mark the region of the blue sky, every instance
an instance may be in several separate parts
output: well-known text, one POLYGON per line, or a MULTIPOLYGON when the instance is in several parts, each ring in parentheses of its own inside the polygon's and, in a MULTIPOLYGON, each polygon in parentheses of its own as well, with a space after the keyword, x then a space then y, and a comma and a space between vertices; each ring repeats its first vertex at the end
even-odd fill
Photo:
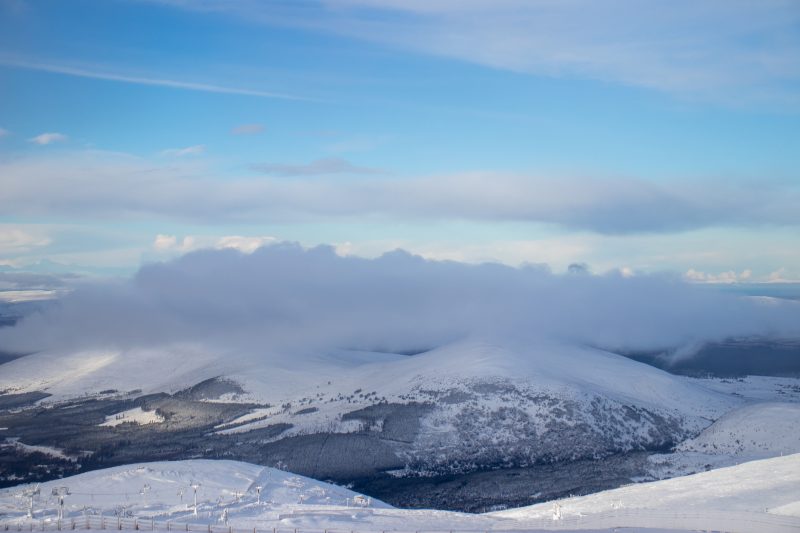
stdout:
POLYGON ((140 265, 200 247, 236 246, 245 249, 277 240, 334 244, 340 253, 373 256, 398 247, 436 259, 546 263, 559 272, 575 261, 589 264, 594 271, 674 271, 701 280, 800 280, 800 8, 795 1, 613 2, 350 0, 275 2, 204 0, 108 0, 40 1, 8 0, 0 6, 0 265, 25 270, 45 260, 96 272, 130 272, 140 265))

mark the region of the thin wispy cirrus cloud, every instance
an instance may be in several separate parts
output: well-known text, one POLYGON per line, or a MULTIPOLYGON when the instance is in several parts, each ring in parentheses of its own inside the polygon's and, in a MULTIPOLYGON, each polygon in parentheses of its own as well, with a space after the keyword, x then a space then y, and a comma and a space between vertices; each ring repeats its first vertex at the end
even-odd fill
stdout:
POLYGON ((31 59, 4 55, 0 55, 0 66, 59 74, 76 77, 110 81, 138 85, 163 87, 181 90, 226 94, 285 100, 312 100, 301 96, 255 89, 228 86, 215 84, 171 79, 155 75, 131 75, 108 71, 96 66, 87 67, 64 64, 47 63, 31 59))
POLYGON ((0 127, 0 138, 6 137, 6 136, 10 135, 10 131, 4 128, 0 127))
POLYGON ((279 4, 221 0, 159 0, 165 4, 186 9, 225 13, 268 25, 282 25, 338 34, 387 46, 466 61, 491 67, 536 75, 593 79, 737 103, 755 100, 775 100, 798 104, 797 82, 800 78, 800 35, 796 30, 800 17, 795 0, 681 0, 654 3, 620 0, 610 3, 590 0, 542 1, 510 0, 427 1, 417 0, 321 0, 313 2, 279 4))
POLYGON ((386 172, 380 169, 365 167, 356 165, 342 158, 336 157, 328 157, 314 160, 306 164, 281 164, 271 163, 257 164, 251 165, 251 169, 266 174, 291 177, 304 176, 312 176, 332 174, 385 174, 386 172))
POLYGON ((729 226, 754 228, 800 226, 800 188, 793 183, 700 182, 674 181, 663 183, 631 178, 604 179, 590 176, 550 176, 531 173, 480 172, 407 177, 344 175, 338 180, 321 180, 306 167, 287 166, 269 170, 283 172, 283 176, 243 176, 220 179, 211 168, 198 168, 176 162, 169 165, 138 158, 92 153, 21 158, 0 162, 0 173, 4 178, 4 193, 0 199, 0 211, 10 215, 24 216, 59 215, 85 219, 98 216, 159 217, 210 224, 251 222, 262 223, 309 219, 358 220, 373 216, 385 221, 466 220, 490 222, 517 221, 546 223, 572 230, 589 231, 602 234, 672 233, 712 227, 729 226))
POLYGON ((29 139, 29 142, 40 145, 49 145, 55 143, 59 143, 64 142, 68 140, 67 136, 63 134, 55 132, 49 132, 40 134, 29 139))
POLYGON ((177 157, 196 156, 201 155, 205 153, 207 148, 205 145, 199 144, 201 145, 194 145, 181 148, 176 148, 166 149, 161 152, 161 155, 171 157, 177 157))

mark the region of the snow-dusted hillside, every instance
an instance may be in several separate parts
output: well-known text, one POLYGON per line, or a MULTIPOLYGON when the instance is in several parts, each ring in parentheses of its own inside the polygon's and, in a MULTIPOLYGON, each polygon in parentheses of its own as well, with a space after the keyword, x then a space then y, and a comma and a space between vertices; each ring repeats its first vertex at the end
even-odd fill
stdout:
MULTIPOLYGON (((730 411, 698 435, 679 444, 672 453, 652 455, 648 457, 648 476, 660 479, 669 478, 737 464, 751 460, 800 453, 800 403, 795 402, 757 402, 730 411)), ((756 393, 760 396, 765 391, 757 389, 756 393)), ((773 397, 785 397, 775 393, 773 397)))
MULTIPOLYGON (((460 472, 496 466, 525 466, 533 463, 591 458, 629 450, 663 448, 696 434, 741 400, 623 357, 595 349, 553 343, 502 345, 481 341, 461 341, 413 356, 342 350, 310 354, 266 353, 213 353, 194 347, 173 348, 169 353, 150 351, 73 353, 38 353, 4 365, 0 388, 16 392, 43 391, 52 395, 42 403, 52 403, 104 391, 107 397, 125 397, 125 391, 138 390, 137 394, 184 391, 183 396, 208 402, 251 403, 255 405, 233 419, 222 419, 213 432, 222 436, 258 431, 261 445, 271 447, 262 456, 272 464, 282 461, 294 470, 320 478, 366 475, 381 471, 409 474, 460 472), (322 444, 313 435, 341 435, 322 444), (189 388, 211 378, 218 380, 206 388, 189 388), (291 447, 278 445, 293 438, 291 447)), ((147 428, 169 427, 169 413, 164 421, 151 414, 147 428)), ((149 409, 168 410, 157 402, 149 409)), ((103 422, 116 421, 115 412, 103 422)))
POLYGON ((718 455, 743 455, 751 457, 791 454, 800 452, 800 404, 792 403, 759 403, 742 407, 727 413, 695 438, 682 442, 675 450, 681 452, 695 452, 718 455))
MULTIPOLYGON (((734 531, 790 531, 800 526, 800 454, 750 463, 686 477, 625 487, 584 497, 572 498, 508 511, 477 515, 442 511, 394 509, 376 500, 367 501, 348 490, 278 470, 232 461, 187 461, 148 463, 101 470, 39 485, 39 494, 34 497, 34 515, 37 525, 55 520, 59 500, 52 490, 63 486, 70 492, 65 501, 65 517, 85 520, 85 516, 104 517, 116 527, 116 516, 133 516, 148 520, 228 525, 235 528, 279 529, 384 531, 389 530, 461 530, 574 529, 611 530, 615 524, 630 527, 657 527, 662 530, 703 529, 726 529, 734 531), (198 514, 194 514, 192 483, 198 486, 198 514), (741 521, 738 526, 721 528, 733 518, 741 521), (561 520, 552 519, 555 508, 559 509, 561 520)), ((12 523, 26 522, 29 500, 25 495, 26 486, 0 490, 0 520, 12 523)))

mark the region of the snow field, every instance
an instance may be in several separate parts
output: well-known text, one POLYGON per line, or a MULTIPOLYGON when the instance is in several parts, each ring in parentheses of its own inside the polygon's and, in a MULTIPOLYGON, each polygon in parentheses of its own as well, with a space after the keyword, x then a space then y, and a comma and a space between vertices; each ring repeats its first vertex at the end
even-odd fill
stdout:
MULTIPOLYGON (((480 515, 430 510, 400 510, 374 500, 361 504, 359 495, 339 487, 279 470, 239 462, 198 460, 148 463, 106 469, 41 484, 34 502, 35 519, 52 524, 56 514, 57 498, 52 496, 54 487, 68 487, 70 494, 66 499, 66 517, 105 516, 113 523, 117 516, 164 522, 225 525, 240 529, 270 529, 389 531, 451 530, 455 531, 557 529, 609 530, 615 526, 659 528, 663 530, 702 529, 728 529, 732 531, 793 531, 800 526, 800 454, 767 459, 680 478, 632 485, 587 496, 570 498, 522 508, 480 515), (198 513, 194 514, 192 485, 198 488, 198 513), (554 521, 555 509, 561 518, 554 521)), ((23 497, 25 486, 0 490, 0 513, 13 523, 25 522, 28 500, 23 497)))

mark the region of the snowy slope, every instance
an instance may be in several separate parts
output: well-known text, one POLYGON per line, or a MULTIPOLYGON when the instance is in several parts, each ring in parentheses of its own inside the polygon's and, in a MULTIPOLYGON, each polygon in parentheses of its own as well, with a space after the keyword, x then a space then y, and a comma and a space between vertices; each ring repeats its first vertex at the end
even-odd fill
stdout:
POLYGON ((686 441, 677 446, 676 450, 682 452, 697 452, 709 454, 743 455, 752 456, 772 456, 786 454, 800 453, 800 404, 792 403, 761 403, 745 406, 727 413, 695 438, 686 441))
POLYGON ((800 402, 760 402, 735 409, 726 414, 698 435, 679 444, 671 454, 653 454, 648 457, 648 478, 663 479, 739 464, 744 461, 800 453, 800 402))
POLYGON ((122 391, 140 390, 144 393, 179 390, 231 369, 230 360, 217 354, 195 346, 172 346, 157 350, 137 350, 54 351, 48 351, 32 354, 4 364, 0 384, 0 390, 13 393, 43 391, 52 395, 51 400, 56 401, 79 397, 88 393, 111 389, 122 391))
MULTIPOLYGON (((672 479, 631 485, 586 496, 558 500, 563 516, 580 514, 587 515, 618 509, 640 509, 682 512, 698 511, 703 512, 761 512, 800 517, 800 453, 789 456, 747 462, 739 465, 672 479)), ((523 520, 552 516, 553 502, 495 513, 491 516, 523 520)))
MULTIPOLYGON (((553 522, 553 502, 501 512, 478 515, 441 511, 394 509, 374 500, 365 506, 357 504, 351 491, 285 472, 232 461, 191 461, 148 463, 107 469, 42 484, 34 505, 36 519, 53 520, 57 499, 49 495, 54 487, 68 487, 71 493, 66 500, 67 517, 83 517, 85 512, 114 520, 115 514, 192 523, 226 523, 235 528, 341 530, 381 531, 392 530, 492 530, 586 528, 611 531, 610 525, 598 527, 610 519, 641 527, 645 525, 678 530, 681 517, 694 516, 693 529, 711 529, 727 516, 741 516, 765 525, 762 530, 780 530, 777 526, 789 524, 783 531, 800 526, 800 454, 754 462, 678 479, 635 485, 583 497, 559 500, 563 520, 553 522), (192 512, 192 482, 199 483, 197 517, 192 512), (263 487, 260 504, 256 490, 257 485, 263 487), (581 522, 571 520, 579 515, 581 522)), ((27 500, 19 497, 25 487, 0 490, 0 515, 5 514, 7 522, 25 521, 27 500)), ((753 527, 733 527, 732 531, 754 531, 753 527)))
MULTIPOLYGON (((187 461, 145 463, 110 468, 86 473, 37 485, 41 493, 34 500, 35 518, 55 517, 59 498, 52 495, 53 489, 66 486, 71 494, 65 498, 65 511, 68 516, 80 515, 84 508, 112 516, 116 513, 144 518, 165 518, 197 522, 215 522, 224 508, 235 509, 237 514, 251 514, 252 507, 268 515, 275 510, 298 504, 352 506, 355 493, 346 489, 280 470, 236 461, 186 460, 187 461), (192 486, 199 483, 197 491, 198 503, 198 515, 194 515, 192 486), (259 507, 257 487, 261 487, 260 499, 263 505, 259 507)), ((25 491, 23 487, 0 490, 0 514, 12 518, 22 518, 27 514, 28 500, 19 496, 25 491)), ((370 508, 387 508, 382 502, 370 500, 370 508)))

